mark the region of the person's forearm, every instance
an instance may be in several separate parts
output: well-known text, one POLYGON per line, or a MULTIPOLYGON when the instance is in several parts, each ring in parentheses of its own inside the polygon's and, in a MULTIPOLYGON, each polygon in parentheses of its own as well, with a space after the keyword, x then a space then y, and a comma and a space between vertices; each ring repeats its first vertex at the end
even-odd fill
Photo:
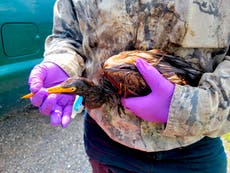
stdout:
POLYGON ((70 1, 57 0, 55 4, 54 9, 54 19, 53 30, 52 34, 46 40, 45 44, 44 61, 52 62, 56 64, 62 68, 70 76, 77 75, 81 75, 85 67, 83 58, 82 43, 82 36, 80 30, 78 21, 72 5, 70 1))
POLYGON ((164 134, 170 136, 187 136, 194 135, 198 136, 202 135, 213 136, 219 134, 219 131, 223 131, 222 126, 228 120, 230 109, 230 58, 226 57, 224 61, 218 65, 213 73, 206 73, 201 77, 200 83, 198 87, 182 86, 176 86, 173 98, 171 104, 170 108, 169 117, 164 134))

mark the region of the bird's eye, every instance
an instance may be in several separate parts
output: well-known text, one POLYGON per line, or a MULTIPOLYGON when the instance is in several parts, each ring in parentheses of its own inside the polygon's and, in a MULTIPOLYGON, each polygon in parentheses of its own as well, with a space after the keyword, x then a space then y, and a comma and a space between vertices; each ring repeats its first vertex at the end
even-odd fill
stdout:
POLYGON ((71 90, 74 91, 77 89, 74 87, 72 87, 71 90))

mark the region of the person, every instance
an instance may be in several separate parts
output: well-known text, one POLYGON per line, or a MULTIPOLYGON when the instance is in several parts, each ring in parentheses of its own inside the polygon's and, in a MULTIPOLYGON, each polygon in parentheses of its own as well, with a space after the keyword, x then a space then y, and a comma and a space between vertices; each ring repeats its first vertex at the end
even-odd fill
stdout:
POLYGON ((125 111, 118 111, 113 103, 106 103, 96 109, 85 109, 84 122, 84 137, 85 149, 94 173, 151 173, 155 172, 168 173, 178 172, 227 173, 227 159, 220 136, 228 132, 230 123, 230 57, 226 55, 230 40, 230 12, 228 8, 229 0, 223 1, 211 0, 191 1, 169 0, 165 1, 155 0, 103 0, 99 1, 87 0, 57 0, 54 7, 54 21, 52 34, 46 39, 45 46, 44 60, 33 68, 28 80, 31 92, 36 93, 31 99, 31 103, 39 108, 41 114, 50 115, 51 125, 67 127, 69 123, 75 96, 63 94, 47 94, 46 88, 56 85, 71 76, 77 75, 92 78, 102 62, 111 56, 126 50, 142 50, 159 49, 176 56, 183 58, 195 68, 203 71, 198 86, 180 85, 174 84, 165 79, 157 70, 142 59, 137 59, 136 66, 151 89, 151 93, 145 96, 120 99, 125 111))

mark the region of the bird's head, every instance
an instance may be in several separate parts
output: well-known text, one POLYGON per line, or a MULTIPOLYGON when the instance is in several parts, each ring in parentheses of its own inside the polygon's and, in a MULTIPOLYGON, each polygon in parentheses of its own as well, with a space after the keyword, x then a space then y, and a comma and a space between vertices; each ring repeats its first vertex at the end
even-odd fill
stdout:
MULTIPOLYGON (((87 93, 96 89, 95 84, 90 80, 89 79, 76 76, 69 78, 60 84, 49 88, 47 88, 48 94, 57 94, 61 93, 70 94, 79 95, 84 97, 87 93)), ((28 94, 23 96, 22 98, 28 98, 33 97, 34 93, 30 93, 28 94)))
POLYGON ((47 89, 49 94, 55 93, 56 94, 61 93, 72 94, 84 96, 84 94, 88 91, 89 91, 92 86, 95 86, 93 82, 92 81, 85 78, 79 77, 72 77, 70 78, 69 78, 60 84, 53 87, 51 87, 47 89))
POLYGON ((71 78, 68 79, 60 84, 49 88, 47 90, 49 94, 67 93, 71 94, 75 94, 76 91, 77 93, 78 88, 78 84, 77 86, 78 80, 75 80, 71 78))
POLYGON ((56 94, 61 93, 78 95, 82 96, 84 98, 83 103, 84 106, 91 109, 100 107, 102 104, 106 102, 107 97, 104 96, 104 90, 100 87, 99 86, 94 84, 93 81, 90 80, 86 78, 78 77, 72 77, 63 82, 59 85, 49 88, 48 89, 48 93, 50 94, 54 93, 56 94))

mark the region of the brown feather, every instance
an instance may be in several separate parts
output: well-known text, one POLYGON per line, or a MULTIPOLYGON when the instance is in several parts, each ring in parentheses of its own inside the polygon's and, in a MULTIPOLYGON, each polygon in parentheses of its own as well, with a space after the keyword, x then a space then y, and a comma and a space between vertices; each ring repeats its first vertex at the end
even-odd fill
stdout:
MULTIPOLYGON (((123 97, 141 96, 146 95, 151 92, 150 88, 146 83, 136 67, 135 64, 137 58, 141 58, 145 59, 148 63, 155 67, 163 76, 173 83, 181 85, 185 85, 188 84, 193 86, 197 85, 201 76, 202 72, 194 68, 188 63, 181 58, 175 56, 169 55, 161 51, 155 49, 148 51, 125 51, 111 57, 104 62, 98 70, 98 71, 95 75, 94 81, 97 81, 97 84, 90 80, 86 78, 80 77, 74 77, 70 78, 59 85, 63 88, 67 88, 76 87, 77 89, 70 93, 78 95, 83 96, 84 100, 83 104, 87 107, 91 109, 99 107, 106 102, 112 102, 120 105, 120 98, 123 97)), ((30 93, 30 96, 24 98, 32 97, 30 93)))

